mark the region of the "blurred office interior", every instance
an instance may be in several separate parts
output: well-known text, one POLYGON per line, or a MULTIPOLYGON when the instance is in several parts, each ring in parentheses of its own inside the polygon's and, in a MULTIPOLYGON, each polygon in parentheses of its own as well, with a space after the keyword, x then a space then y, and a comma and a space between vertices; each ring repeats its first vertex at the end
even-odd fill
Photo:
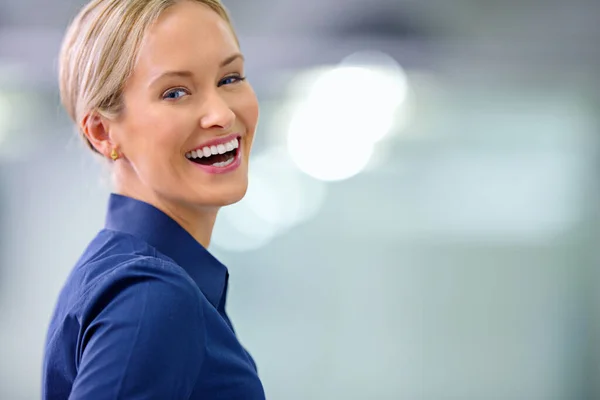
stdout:
MULTIPOLYGON (((228 310, 242 341, 255 357, 269 399, 552 400, 600 400, 599 209, 600 2, 591 0, 453 0, 306 0, 227 0, 247 61, 247 74, 261 102, 261 119, 251 161, 250 188, 244 201, 221 211, 210 248, 231 270, 228 310)), ((61 285, 88 241, 102 227, 109 187, 108 168, 82 145, 58 100, 57 55, 64 29, 84 1, 0 0, 0 400, 39 399, 41 362, 46 327, 61 285)))

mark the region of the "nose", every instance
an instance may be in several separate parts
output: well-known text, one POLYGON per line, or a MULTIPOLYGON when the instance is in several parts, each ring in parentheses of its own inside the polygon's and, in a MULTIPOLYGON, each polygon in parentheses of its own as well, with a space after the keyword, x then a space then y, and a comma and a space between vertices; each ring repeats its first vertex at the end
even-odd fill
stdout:
POLYGON ((214 93, 206 98, 200 120, 200 124, 203 129, 215 129, 228 131, 232 128, 236 117, 235 114, 224 99, 218 93, 214 93))

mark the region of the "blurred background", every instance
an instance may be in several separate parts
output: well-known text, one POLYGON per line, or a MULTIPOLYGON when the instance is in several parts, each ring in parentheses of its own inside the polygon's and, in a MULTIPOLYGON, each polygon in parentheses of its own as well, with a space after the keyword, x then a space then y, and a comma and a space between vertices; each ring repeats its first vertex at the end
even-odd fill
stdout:
MULTIPOLYGON (((233 16, 247 60, 247 72, 263 106, 251 167, 250 189, 244 201, 221 211, 211 249, 231 269, 228 310, 244 345, 254 354, 269 399, 443 399, 554 400, 600 399, 600 331, 599 208, 600 2, 595 0, 420 0, 252 0, 224 0, 233 16)), ((0 400, 39 399, 42 356, 46 329, 59 289, 86 244, 102 226, 109 188, 107 168, 82 146, 58 100, 56 57, 65 27, 85 1, 0 0, 0 400)))

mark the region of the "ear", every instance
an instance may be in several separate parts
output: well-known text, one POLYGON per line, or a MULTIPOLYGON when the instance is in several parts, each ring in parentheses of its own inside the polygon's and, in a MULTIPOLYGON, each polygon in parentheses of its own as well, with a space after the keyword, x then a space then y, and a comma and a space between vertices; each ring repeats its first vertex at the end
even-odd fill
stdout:
POLYGON ((112 142, 110 136, 110 125, 108 120, 107 120, 96 112, 91 112, 84 117, 81 125, 82 131, 86 138, 95 149, 106 158, 110 158, 111 151, 116 147, 112 142))

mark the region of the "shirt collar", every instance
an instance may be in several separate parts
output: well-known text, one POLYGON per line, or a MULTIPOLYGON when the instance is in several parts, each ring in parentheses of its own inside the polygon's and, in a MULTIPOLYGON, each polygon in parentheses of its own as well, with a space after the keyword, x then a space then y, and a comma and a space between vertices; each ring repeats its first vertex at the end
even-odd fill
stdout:
POLYGON ((195 282, 211 304, 217 308, 224 307, 228 274, 227 268, 211 254, 174 220, 156 207, 142 201, 114 193, 110 195, 105 225, 106 229, 123 232, 143 240, 174 261, 184 269, 195 282))

